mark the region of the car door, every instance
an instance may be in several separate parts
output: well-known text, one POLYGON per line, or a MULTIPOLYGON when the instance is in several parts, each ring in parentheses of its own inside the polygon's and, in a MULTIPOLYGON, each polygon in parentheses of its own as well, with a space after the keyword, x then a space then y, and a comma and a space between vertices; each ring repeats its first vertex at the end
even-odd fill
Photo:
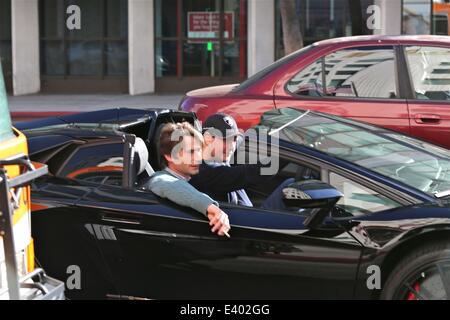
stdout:
POLYGON ((107 266, 99 252, 98 242, 87 226, 95 223, 97 216, 94 211, 79 210, 76 205, 77 200, 94 190, 96 185, 52 177, 46 177, 35 182, 32 195, 32 231, 36 252, 36 262, 47 271, 50 276, 65 282, 66 286, 65 296, 70 299, 105 299, 107 294, 116 294, 116 289, 107 266))
POLYGON ((297 213, 275 212, 260 209, 222 204, 222 208, 229 215, 232 228, 230 232, 231 238, 221 237, 211 233, 206 217, 191 210, 158 198, 149 192, 136 190, 121 190, 108 186, 102 186, 78 202, 80 206, 86 206, 86 210, 94 210, 99 217, 98 224, 91 226, 116 281, 121 295, 128 296, 162 299, 171 298, 198 299, 217 299, 263 298, 282 299, 311 298, 351 298, 362 246, 340 228, 329 226, 323 230, 313 232, 303 228, 304 217, 297 213))
POLYGON ((424 46, 411 45, 404 48, 407 63, 410 75, 412 88, 412 97, 408 100, 409 114, 411 126, 411 134, 416 137, 450 148, 450 47, 424 46))
POLYGON ((293 70, 288 71, 286 76, 280 79, 275 88, 274 93, 276 108, 295 107, 324 112, 363 121, 408 134, 410 131, 407 104, 404 96, 403 81, 397 69, 397 47, 392 45, 371 45, 338 49, 334 51, 328 50, 317 57, 315 61, 305 66, 301 62, 293 66, 293 70))
MULTIPOLYGON (((85 206, 85 210, 94 210, 99 216, 99 224, 91 227, 99 236, 98 240, 108 264, 113 273, 121 293, 126 296, 153 298, 306 298, 351 298, 362 246, 339 227, 330 224, 323 230, 307 230, 302 223, 305 217, 297 213, 272 211, 226 204, 220 204, 230 218, 232 226, 232 239, 223 238, 211 233, 206 217, 192 210, 159 198, 150 192, 133 189, 124 189, 103 185, 78 202, 78 206, 85 206)), ((294 172, 297 176, 299 169, 288 167, 281 179, 288 177, 294 172)))
POLYGON ((82 144, 73 143, 55 154, 46 162, 53 173, 58 177, 38 182, 34 187, 33 194, 33 236, 36 241, 36 252, 39 260, 47 270, 58 279, 72 281, 71 272, 78 269, 81 276, 78 286, 66 286, 66 296, 70 298, 105 298, 107 294, 117 294, 116 289, 109 270, 102 256, 99 252, 98 230, 93 228, 99 218, 95 210, 89 210, 77 204, 78 201, 102 184, 107 185, 118 186, 122 184, 124 142, 119 136, 107 139, 96 139, 82 144))

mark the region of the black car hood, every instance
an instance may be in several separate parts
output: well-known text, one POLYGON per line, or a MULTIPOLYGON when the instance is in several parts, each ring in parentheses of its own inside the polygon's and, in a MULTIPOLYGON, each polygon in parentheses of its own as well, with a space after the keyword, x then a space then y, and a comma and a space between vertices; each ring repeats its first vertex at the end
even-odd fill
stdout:
POLYGON ((396 245, 407 239, 412 235, 440 230, 450 230, 450 207, 448 203, 437 203, 427 203, 403 207, 385 211, 357 217, 351 220, 349 232, 364 246, 379 250, 378 249, 388 248, 392 245, 396 245))

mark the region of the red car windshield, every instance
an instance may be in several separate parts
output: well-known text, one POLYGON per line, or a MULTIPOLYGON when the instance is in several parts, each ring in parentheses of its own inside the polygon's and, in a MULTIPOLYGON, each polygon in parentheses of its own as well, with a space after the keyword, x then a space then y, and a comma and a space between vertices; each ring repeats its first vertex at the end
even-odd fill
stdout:
POLYGON ((243 82, 232 90, 234 92, 239 92, 246 89, 252 85, 265 77, 280 66, 292 60, 296 59, 299 55, 303 55, 307 53, 311 50, 316 47, 316 44, 312 44, 292 53, 283 57, 255 74, 243 82))

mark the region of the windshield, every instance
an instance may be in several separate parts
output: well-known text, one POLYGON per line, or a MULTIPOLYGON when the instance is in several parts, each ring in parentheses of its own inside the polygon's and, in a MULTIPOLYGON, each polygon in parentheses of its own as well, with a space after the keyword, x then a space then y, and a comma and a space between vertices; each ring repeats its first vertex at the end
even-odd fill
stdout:
POLYGON ((6 92, 4 82, 1 64, 0 62, 0 115, 1 113, 0 120, 0 142, 7 139, 11 138, 13 135, 11 120, 8 109, 6 92))
POLYGON ((300 55, 306 54, 317 45, 313 44, 292 53, 283 57, 275 62, 269 65, 246 80, 232 90, 234 92, 238 92, 246 89, 252 85, 265 77, 273 71, 283 64, 288 62, 294 59, 300 55))
POLYGON ((265 127, 272 132, 278 132, 280 139, 304 145, 371 170, 425 192, 432 194, 450 190, 450 151, 400 134, 367 125, 358 126, 356 122, 340 120, 336 117, 330 116, 325 116, 312 112, 288 108, 266 112, 261 119, 261 125, 265 127))

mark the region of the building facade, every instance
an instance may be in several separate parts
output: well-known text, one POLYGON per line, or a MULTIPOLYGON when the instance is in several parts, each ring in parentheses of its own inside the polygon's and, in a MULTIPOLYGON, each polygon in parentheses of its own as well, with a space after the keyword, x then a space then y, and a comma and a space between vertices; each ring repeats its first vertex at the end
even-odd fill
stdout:
POLYGON ((290 10, 286 12, 280 5, 282 0, 0 0, 0 52, 8 91, 16 95, 40 92, 63 93, 103 93, 107 92, 135 94, 169 92, 181 92, 206 86, 240 82, 285 54, 286 32, 282 32, 287 20, 298 29, 303 46, 327 38, 365 34, 449 34, 450 5, 447 0, 289 0, 290 10))

